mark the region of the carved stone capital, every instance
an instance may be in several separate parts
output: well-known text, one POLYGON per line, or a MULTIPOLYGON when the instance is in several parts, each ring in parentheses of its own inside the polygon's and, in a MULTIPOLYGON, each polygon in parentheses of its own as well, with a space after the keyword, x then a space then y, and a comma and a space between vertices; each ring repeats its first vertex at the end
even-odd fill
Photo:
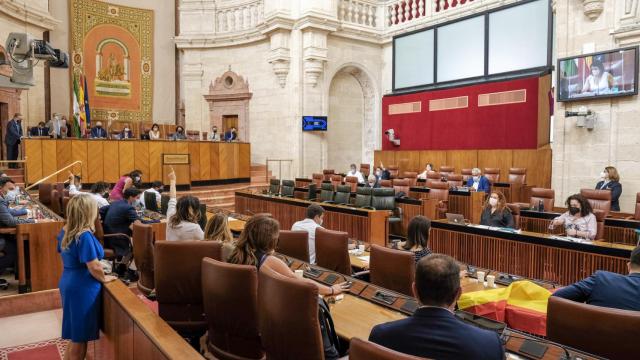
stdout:
POLYGON ((270 51, 268 61, 272 66, 275 75, 281 88, 284 88, 286 84, 286 79, 289 72, 290 62, 290 48, 289 44, 290 34, 290 29, 282 28, 277 28, 269 33, 270 39, 270 51))
POLYGON ((583 12, 590 20, 595 21, 600 15, 604 9, 604 0, 582 0, 583 6, 583 12))
POLYGON ((304 60, 304 67, 305 77, 306 83, 310 84, 313 88, 317 85, 319 77, 323 72, 324 65, 324 61, 322 60, 310 58, 304 60))

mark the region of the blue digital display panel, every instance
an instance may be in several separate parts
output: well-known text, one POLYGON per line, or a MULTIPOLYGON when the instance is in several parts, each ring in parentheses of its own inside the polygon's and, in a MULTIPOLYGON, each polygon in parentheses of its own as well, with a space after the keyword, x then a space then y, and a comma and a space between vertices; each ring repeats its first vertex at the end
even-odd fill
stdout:
POLYGON ((302 121, 302 131, 327 131, 327 116, 303 116, 302 121))

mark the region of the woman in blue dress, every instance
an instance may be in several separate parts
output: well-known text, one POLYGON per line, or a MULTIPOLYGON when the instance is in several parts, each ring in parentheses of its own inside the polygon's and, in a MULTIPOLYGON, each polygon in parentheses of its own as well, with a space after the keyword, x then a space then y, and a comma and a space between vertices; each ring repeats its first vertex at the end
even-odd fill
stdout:
POLYGON ((80 194, 71 198, 66 209, 67 222, 58 236, 58 251, 61 255, 64 268, 59 284, 63 307, 62 338, 70 341, 66 352, 65 359, 84 359, 87 351, 87 342, 99 339, 99 326, 101 295, 102 284, 117 279, 113 276, 105 275, 100 260, 105 255, 100 243, 93 234, 94 230, 94 223, 97 216, 97 203, 89 194, 80 194))

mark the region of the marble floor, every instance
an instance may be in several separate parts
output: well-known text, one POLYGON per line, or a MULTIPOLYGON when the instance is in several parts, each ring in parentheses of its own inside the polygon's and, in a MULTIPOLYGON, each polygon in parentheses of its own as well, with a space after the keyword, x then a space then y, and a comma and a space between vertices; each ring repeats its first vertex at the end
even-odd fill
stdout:
POLYGON ((0 348, 10 347, 37 342, 46 340, 59 338, 61 334, 62 318, 62 309, 53 310, 0 318, 0 329, 3 329, 0 338, 0 348))

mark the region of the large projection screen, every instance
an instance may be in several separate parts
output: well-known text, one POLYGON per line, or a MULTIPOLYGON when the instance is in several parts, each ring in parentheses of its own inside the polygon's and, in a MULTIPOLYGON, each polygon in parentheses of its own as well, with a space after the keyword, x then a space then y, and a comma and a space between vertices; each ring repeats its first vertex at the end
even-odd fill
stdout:
POLYGON ((548 51, 549 9, 547 0, 539 0, 533 2, 494 12, 489 14, 489 74, 497 74, 531 68, 542 67, 548 65, 548 51))
POLYGON ((433 71, 434 67, 434 30, 429 30, 401 37, 395 39, 394 46, 394 88, 405 88, 434 83, 434 77, 433 71))
POLYGON ((437 33, 437 82, 443 82, 476 77, 484 75, 484 60, 485 56, 484 51, 484 16, 479 16, 447 25, 438 28, 437 33))

